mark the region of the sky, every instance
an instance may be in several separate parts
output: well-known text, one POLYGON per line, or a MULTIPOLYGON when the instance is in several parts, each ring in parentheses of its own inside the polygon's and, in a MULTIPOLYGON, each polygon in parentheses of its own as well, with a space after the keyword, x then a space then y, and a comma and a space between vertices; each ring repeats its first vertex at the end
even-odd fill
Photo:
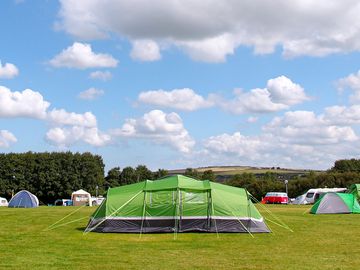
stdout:
POLYGON ((107 170, 117 166, 121 168, 143 164, 153 170, 160 168, 171 169, 205 166, 234 165, 314 169, 329 169, 337 159, 360 158, 360 148, 360 2, 353 0, 321 0, 315 1, 299 0, 249 1, 138 0, 134 1, 114 0, 69 0, 53 1, 6 0, 0 2, 0 153, 57 151, 90 152, 102 156, 107 170))

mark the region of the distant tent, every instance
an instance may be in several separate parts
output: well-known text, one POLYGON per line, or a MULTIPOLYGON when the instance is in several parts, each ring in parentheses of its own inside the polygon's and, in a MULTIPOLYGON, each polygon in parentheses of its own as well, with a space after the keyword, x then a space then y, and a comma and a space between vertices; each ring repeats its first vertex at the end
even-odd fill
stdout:
POLYGON ((8 205, 8 207, 15 208, 32 208, 37 207, 39 206, 39 202, 37 197, 33 194, 26 190, 22 190, 15 194, 11 199, 8 205))
POLYGON ((71 197, 72 203, 73 201, 73 206, 81 206, 85 205, 92 206, 91 196, 90 193, 87 192, 81 189, 72 193, 71 197))
POLYGON ((360 198, 360 184, 352 184, 349 189, 349 193, 350 193, 357 197, 358 201, 360 198))
POLYGON ((0 197, 0 206, 8 206, 8 202, 6 198, 0 197))
POLYGON ((336 193, 330 192, 323 195, 313 206, 310 211, 310 213, 315 214, 331 214, 352 213, 360 213, 360 206, 356 198, 353 194, 345 193, 336 193))
POLYGON ((200 181, 180 175, 176 175, 153 181, 149 180, 142 182, 115 188, 110 188, 107 193, 107 197, 92 216, 85 231, 108 232, 150 233, 155 232, 187 232, 191 231, 212 232, 262 232, 266 233, 270 232, 262 217, 249 198, 249 193, 244 189, 207 181, 200 181))

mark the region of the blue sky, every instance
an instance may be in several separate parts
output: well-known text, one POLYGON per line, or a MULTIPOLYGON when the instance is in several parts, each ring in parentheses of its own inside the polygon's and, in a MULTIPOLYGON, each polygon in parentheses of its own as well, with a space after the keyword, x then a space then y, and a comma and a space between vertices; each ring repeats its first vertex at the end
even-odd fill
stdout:
POLYGON ((1 1, 0 34, 0 152, 46 151, 88 151, 102 155, 107 169, 144 164, 153 170, 216 165, 243 165, 322 169, 330 168, 335 160, 342 158, 358 158, 360 153, 360 66, 360 21, 358 17, 360 6, 356 1, 319 1, 315 4, 299 1, 242 1, 150 1, 95 0, 85 1, 10 1, 1 1))

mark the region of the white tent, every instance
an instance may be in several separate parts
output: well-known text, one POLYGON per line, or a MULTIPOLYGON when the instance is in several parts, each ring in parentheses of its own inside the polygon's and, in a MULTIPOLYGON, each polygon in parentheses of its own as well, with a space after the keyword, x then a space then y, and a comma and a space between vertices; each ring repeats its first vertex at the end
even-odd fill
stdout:
POLYGON ((78 206, 87 205, 92 206, 91 194, 87 192, 84 190, 80 189, 72 193, 71 197, 72 203, 73 201, 73 206, 78 206))
POLYGON ((8 202, 6 198, 0 197, 0 206, 8 206, 8 202))

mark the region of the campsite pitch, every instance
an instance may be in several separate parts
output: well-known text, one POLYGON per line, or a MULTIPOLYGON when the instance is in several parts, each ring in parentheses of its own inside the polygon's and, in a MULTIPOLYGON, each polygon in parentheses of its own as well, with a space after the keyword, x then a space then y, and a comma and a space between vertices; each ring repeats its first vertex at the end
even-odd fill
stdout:
MULTIPOLYGON (((270 234, 254 234, 254 239, 247 233, 221 234, 217 237, 216 233, 185 233, 176 235, 178 240, 174 240, 173 234, 143 234, 140 239, 139 234, 117 234, 89 233, 84 235, 83 231, 88 221, 87 217, 96 209, 87 207, 81 208, 72 215, 53 226, 51 230, 45 229, 79 208, 73 207, 42 207, 30 209, 13 209, 4 207, 0 207, 0 269, 170 269, 323 269, 358 269, 356 262, 360 260, 360 255, 356 247, 360 240, 360 215, 355 214, 331 215, 319 215, 303 214, 310 206, 270 205, 268 209, 287 224, 294 232, 289 231, 270 222, 268 224, 274 232, 270 234)), ((263 216, 274 220, 261 206, 257 206, 263 216)))

